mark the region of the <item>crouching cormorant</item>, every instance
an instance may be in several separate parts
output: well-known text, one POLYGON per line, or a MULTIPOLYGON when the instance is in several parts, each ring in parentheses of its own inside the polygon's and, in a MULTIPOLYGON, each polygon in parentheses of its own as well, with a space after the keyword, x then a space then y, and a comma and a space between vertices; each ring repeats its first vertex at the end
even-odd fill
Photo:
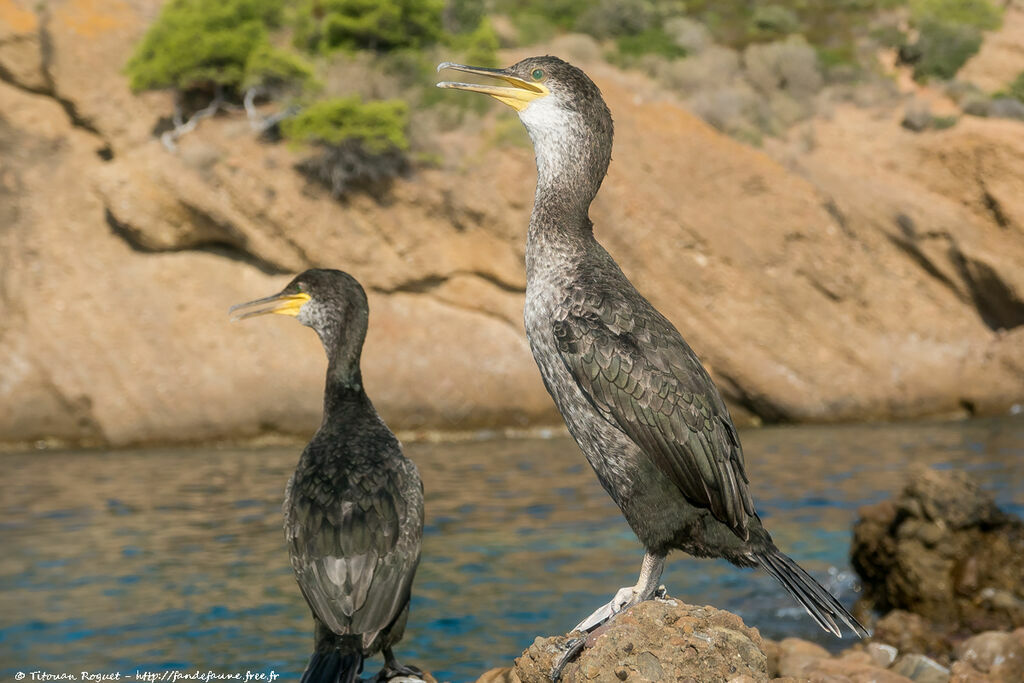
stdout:
POLYGON ((342 271, 315 269, 300 274, 279 294, 232 307, 235 320, 271 313, 290 315, 317 332, 329 357, 322 424, 302 454, 286 489, 284 509, 286 539, 296 580, 313 614, 315 650, 302 677, 302 683, 350 683, 359 679, 364 659, 382 650, 386 664, 375 680, 381 681, 401 675, 419 675, 419 670, 398 664, 391 649, 401 639, 407 619, 412 582, 419 560, 423 526, 423 487, 415 464, 404 456, 399 442, 380 418, 364 390, 360 369, 360 356, 368 325, 368 306, 364 290, 354 278, 342 271))
MULTIPOLYGON (((591 630, 617 613, 656 594, 668 551, 678 549, 698 557, 722 557, 741 567, 761 567, 776 578, 822 628, 839 636, 838 618, 860 636, 868 634, 840 603, 792 560, 777 549, 754 509, 738 435, 724 402, 705 369, 674 326, 638 292, 594 236, 588 211, 610 164, 613 134, 612 118, 597 86, 579 69, 553 56, 528 58, 504 70, 445 63, 438 66, 504 81, 496 86, 442 81, 438 86, 487 94, 516 109, 534 144, 538 178, 526 249, 527 282, 525 324, 530 345, 546 386, 577 443, 646 550, 637 585, 620 589, 612 600, 578 625, 578 630, 591 630)), ((557 679, 562 666, 576 650, 571 650, 551 674, 557 679)))

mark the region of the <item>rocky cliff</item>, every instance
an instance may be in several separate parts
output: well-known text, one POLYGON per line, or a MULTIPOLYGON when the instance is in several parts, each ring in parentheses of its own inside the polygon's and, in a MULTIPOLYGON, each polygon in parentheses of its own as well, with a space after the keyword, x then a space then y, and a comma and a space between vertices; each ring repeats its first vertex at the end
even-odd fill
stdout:
MULTIPOLYGON (((0 441, 60 440, 117 445, 306 433, 318 423, 324 362, 314 335, 284 318, 230 326, 227 306, 277 291, 293 272, 312 266, 343 267, 369 289, 372 322, 363 364, 367 387, 389 424, 404 430, 501 428, 559 423, 522 337, 523 245, 535 178, 530 150, 497 144, 488 131, 505 112, 491 111, 481 129, 436 133, 443 160, 398 182, 385 203, 358 196, 343 204, 308 186, 292 167, 299 158, 293 149, 256 140, 243 116, 209 119, 168 153, 152 133, 172 107, 167 94, 132 95, 120 70, 132 46, 159 9, 159 0, 0 0, 0 441)), ((592 212, 598 236, 652 301, 673 320, 702 357, 741 418, 772 421, 835 420, 1006 411, 1024 397, 1024 123, 966 118, 952 129, 915 134, 899 127, 900 110, 842 103, 786 140, 756 150, 720 135, 639 76, 596 63, 583 63, 603 90, 617 120, 613 167, 592 212)))

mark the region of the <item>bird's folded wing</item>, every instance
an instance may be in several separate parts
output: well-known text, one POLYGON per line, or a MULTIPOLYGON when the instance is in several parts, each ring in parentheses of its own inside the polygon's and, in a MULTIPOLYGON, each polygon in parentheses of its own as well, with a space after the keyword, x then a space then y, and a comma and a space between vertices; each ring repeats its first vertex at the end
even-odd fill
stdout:
POLYGON ((402 539, 398 506, 405 505, 394 479, 385 472, 349 483, 348 492, 332 505, 321 507, 314 498, 294 497, 292 509, 286 519, 288 540, 297 579, 303 594, 315 614, 335 633, 361 635, 366 646, 395 619, 408 602, 419 555, 419 544, 402 539))
POLYGON ((674 327, 656 313, 636 313, 591 301, 589 306, 578 304, 553 326, 558 353, 586 397, 604 417, 630 437, 678 487, 690 504, 709 509, 716 518, 730 526, 741 538, 747 538, 747 519, 754 511, 737 436, 726 409, 704 368, 674 327))

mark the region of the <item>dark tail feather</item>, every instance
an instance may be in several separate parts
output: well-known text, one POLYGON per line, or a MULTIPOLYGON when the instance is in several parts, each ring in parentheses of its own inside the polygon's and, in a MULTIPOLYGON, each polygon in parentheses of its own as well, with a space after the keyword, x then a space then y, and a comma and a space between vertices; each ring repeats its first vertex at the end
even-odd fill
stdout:
POLYGON ((836 622, 837 618, 843 621, 854 633, 863 638, 869 636, 868 631, 823 587, 794 561, 776 549, 753 556, 761 567, 783 585, 793 598, 800 603, 821 628, 841 638, 841 631, 836 622))
POLYGON ((302 676, 300 683, 356 683, 363 668, 363 658, 361 653, 354 653, 344 654, 334 651, 325 653, 318 652, 313 654, 302 676))

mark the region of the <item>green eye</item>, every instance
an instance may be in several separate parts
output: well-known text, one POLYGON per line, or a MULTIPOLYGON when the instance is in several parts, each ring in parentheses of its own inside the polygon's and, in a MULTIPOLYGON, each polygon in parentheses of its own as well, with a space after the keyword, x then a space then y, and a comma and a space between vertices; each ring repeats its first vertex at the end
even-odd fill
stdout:
POLYGON ((532 78, 537 81, 540 81, 544 76, 544 70, 537 68, 532 73, 532 78))

